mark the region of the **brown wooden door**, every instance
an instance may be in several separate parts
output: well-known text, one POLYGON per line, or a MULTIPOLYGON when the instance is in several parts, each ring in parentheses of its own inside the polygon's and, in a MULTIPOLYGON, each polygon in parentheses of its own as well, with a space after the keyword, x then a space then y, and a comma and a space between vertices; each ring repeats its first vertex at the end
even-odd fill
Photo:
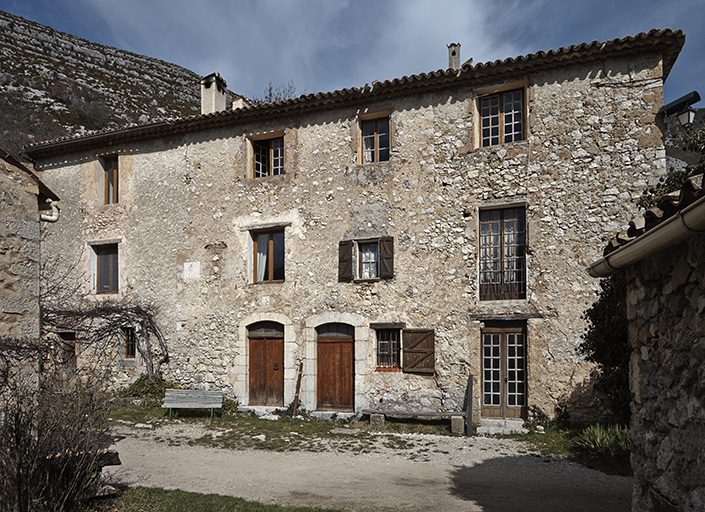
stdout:
POLYGON ((354 411, 354 341, 350 339, 319 339, 317 347, 318 351, 317 358, 317 410, 344 411, 354 411))
POLYGON ((283 339, 251 338, 249 342, 249 405, 274 406, 284 406, 284 346, 283 339))
POLYGON ((488 418, 525 418, 527 410, 526 403, 526 337, 524 332, 520 330, 487 329, 482 335, 483 371, 482 394, 482 416, 488 418))

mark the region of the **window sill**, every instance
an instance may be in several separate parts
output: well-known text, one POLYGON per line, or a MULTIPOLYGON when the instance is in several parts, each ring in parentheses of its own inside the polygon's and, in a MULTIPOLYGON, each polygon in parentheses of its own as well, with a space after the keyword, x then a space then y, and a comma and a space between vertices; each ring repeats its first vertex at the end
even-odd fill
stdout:
POLYGON ((285 280, 274 280, 270 281, 259 281, 251 283, 249 284, 254 285, 259 285, 276 284, 280 284, 285 282, 285 280))
POLYGON ((398 367, 376 367, 375 372, 391 372, 400 373, 402 372, 402 368, 398 367))
POLYGON ((353 283, 371 283, 378 282, 382 279, 380 278, 373 278, 369 279, 355 279, 354 278, 353 283))

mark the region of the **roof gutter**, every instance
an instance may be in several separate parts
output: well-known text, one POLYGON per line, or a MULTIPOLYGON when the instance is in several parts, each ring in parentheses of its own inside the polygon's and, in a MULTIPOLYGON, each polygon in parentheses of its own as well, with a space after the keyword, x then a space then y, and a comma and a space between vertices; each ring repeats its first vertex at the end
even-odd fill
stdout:
POLYGON ((705 195, 693 203, 654 228, 590 265, 587 269, 591 277, 608 277, 619 270, 661 251, 693 236, 705 232, 705 195))

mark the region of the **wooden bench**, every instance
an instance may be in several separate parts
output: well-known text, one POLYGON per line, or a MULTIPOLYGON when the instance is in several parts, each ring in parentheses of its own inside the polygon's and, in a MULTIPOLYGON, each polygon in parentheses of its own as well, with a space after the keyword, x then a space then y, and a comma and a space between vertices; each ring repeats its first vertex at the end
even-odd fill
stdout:
POLYGON ((462 434, 465 430, 465 419, 467 416, 467 412, 461 411, 432 412, 416 411, 412 412, 368 409, 362 409, 361 414, 370 416, 370 426, 376 428, 383 428, 386 417, 404 419, 451 419, 451 432, 457 434, 462 434))
POLYGON ((223 396, 223 391, 217 391, 187 390, 179 389, 166 389, 164 401, 162 408, 169 408, 169 420, 172 420, 172 408, 210 408, 211 412, 211 423, 213 418, 213 412, 214 408, 222 408, 223 396))

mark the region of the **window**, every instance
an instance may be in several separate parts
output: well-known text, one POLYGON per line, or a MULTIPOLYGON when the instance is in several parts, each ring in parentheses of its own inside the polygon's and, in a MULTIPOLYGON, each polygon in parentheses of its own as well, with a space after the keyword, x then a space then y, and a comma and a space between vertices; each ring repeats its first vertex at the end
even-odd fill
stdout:
POLYGON ((111 157, 107 157, 103 159, 104 177, 105 190, 104 199, 104 204, 118 204, 118 185, 119 181, 118 164, 118 156, 113 156, 111 157))
POLYGON ((118 289, 118 248, 117 244, 106 244, 92 247, 96 257, 96 293, 117 293, 118 289))
POLYGON ((124 358, 131 359, 136 358, 136 335, 135 328, 127 327, 123 328, 124 336, 124 358))
POLYGON ((285 252, 284 239, 284 232, 282 228, 281 230, 262 232, 254 232, 252 236, 254 252, 253 261, 253 278, 254 282, 263 282, 284 281, 284 275, 285 252))
POLYGON ((253 141, 254 159, 254 169, 253 178, 259 178, 284 174, 284 147, 283 138, 275 138, 268 140, 253 141))
POLYGON ((522 207, 480 211, 480 300, 524 299, 526 295, 525 243, 525 209, 522 207))
POLYGON ((339 282, 349 282, 355 280, 365 280, 390 279, 394 277, 394 237, 382 237, 378 239, 359 241, 346 240, 339 242, 339 282))
POLYGON ((361 123, 363 150, 363 156, 362 163, 370 163, 388 161, 390 153, 390 126, 389 117, 379 119, 362 121, 361 123))
POLYGON ((422 329, 405 329, 403 323, 393 324, 373 324, 369 326, 376 331, 377 341, 377 371, 403 371, 407 373, 414 373, 433 374, 435 362, 435 341, 434 330, 422 329))
POLYGON ((514 90, 480 98, 481 130, 481 137, 482 147, 523 140, 523 90, 514 90))

